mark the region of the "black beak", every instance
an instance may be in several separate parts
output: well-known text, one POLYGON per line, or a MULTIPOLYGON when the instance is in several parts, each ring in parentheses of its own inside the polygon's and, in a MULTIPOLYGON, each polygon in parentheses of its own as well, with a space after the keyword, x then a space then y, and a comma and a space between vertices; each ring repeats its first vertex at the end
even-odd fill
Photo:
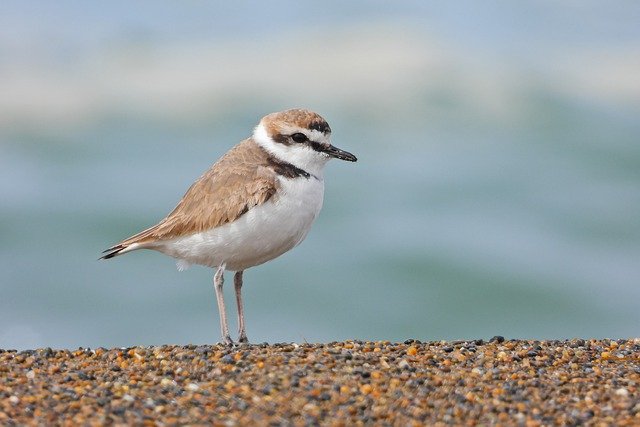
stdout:
POLYGON ((327 146, 329 147, 323 147, 322 151, 326 153, 330 156, 339 159, 347 161, 356 162, 357 160, 356 156, 348 152, 338 148, 332 145, 327 146))

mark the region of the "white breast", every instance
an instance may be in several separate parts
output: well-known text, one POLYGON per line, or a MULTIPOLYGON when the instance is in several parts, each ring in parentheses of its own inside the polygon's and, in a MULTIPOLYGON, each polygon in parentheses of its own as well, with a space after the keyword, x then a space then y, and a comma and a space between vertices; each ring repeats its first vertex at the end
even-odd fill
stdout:
POLYGON ((215 268, 225 261, 228 270, 237 271, 261 264, 275 258, 296 246, 305 238, 320 210, 323 202, 324 184, 322 178, 311 177, 279 178, 281 184, 276 194, 263 204, 250 210, 235 221, 210 230, 164 242, 152 248, 178 259, 178 267, 182 269, 193 263, 215 268))

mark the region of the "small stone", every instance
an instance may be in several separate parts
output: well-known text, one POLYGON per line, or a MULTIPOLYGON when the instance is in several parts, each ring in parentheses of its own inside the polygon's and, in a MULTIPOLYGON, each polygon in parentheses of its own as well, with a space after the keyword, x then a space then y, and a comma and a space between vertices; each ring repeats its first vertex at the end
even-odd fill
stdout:
POLYGON ((175 386, 178 384, 173 379, 167 378, 162 378, 162 380, 160 382, 161 386, 166 387, 175 386))
POLYGON ((14 405, 17 405, 20 401, 20 400, 17 396, 13 395, 9 397, 9 402, 14 405))
POLYGON ((360 389, 361 393, 366 395, 367 394, 371 393, 371 392, 373 388, 370 384, 365 384, 360 387, 360 389))
POLYGON ((39 351, 42 356, 46 358, 52 357, 54 354, 53 350, 49 347, 42 349, 39 351))
POLYGON ((186 390, 194 392, 199 390, 200 388, 198 384, 194 383, 188 383, 185 388, 186 390))
POLYGON ((616 395, 619 396, 624 397, 628 397, 629 395, 629 391, 625 388, 618 388, 615 392, 616 395))
POLYGON ((479 376, 483 374, 484 372, 485 371, 481 368, 475 367, 471 370, 471 373, 477 376, 479 376))
POLYGON ((211 352, 211 351, 210 347, 206 346, 198 346, 194 349, 197 354, 206 355, 211 352))

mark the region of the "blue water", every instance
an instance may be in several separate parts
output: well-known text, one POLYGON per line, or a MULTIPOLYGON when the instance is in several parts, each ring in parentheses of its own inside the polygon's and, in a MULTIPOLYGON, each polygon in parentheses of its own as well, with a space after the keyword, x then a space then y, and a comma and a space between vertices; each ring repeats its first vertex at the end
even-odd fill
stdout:
MULTIPOLYGON (((556 4, 534 2, 478 4, 362 3, 310 5, 281 1, 273 7, 251 2, 237 8, 199 3, 113 3, 98 6, 77 2, 6 2, 0 14, 0 348, 62 347, 215 342, 220 338, 210 269, 198 267, 178 273, 172 260, 154 252, 137 252, 106 262, 96 260, 103 249, 159 220, 170 211, 189 185, 231 146, 248 135, 262 114, 301 105, 318 111, 332 124, 334 144, 358 155, 359 163, 332 162, 327 168, 325 206, 306 242, 281 258, 246 272, 244 289, 248 334, 251 341, 326 341, 352 338, 393 340, 487 338, 497 334, 516 338, 637 337, 640 326, 640 89, 638 7, 632 2, 556 4)), ((235 325, 233 290, 227 285, 229 315, 235 325)))

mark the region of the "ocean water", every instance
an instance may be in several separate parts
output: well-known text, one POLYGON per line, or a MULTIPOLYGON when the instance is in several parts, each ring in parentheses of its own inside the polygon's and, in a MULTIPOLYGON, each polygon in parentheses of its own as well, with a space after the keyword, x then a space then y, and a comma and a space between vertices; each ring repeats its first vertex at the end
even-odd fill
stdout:
MULTIPOLYGON (((327 166, 325 206, 305 242, 277 260, 246 271, 243 292, 250 341, 327 341, 346 339, 426 340, 504 337, 515 338, 637 337, 640 329, 640 71, 640 9, 632 3, 502 4, 479 6, 470 1, 452 5, 329 3, 322 7, 282 1, 275 5, 209 6, 204 4, 138 3, 134 9, 124 2, 90 6, 83 3, 7 2, 0 14, 0 348, 60 347, 208 343, 220 340, 211 269, 197 267, 178 273, 173 260, 155 252, 136 252, 106 262, 97 260, 103 249, 159 220, 172 209, 189 185, 230 147, 248 135, 262 115, 289 107, 308 107, 321 113, 333 127, 333 143, 359 156, 357 164, 333 161, 327 166)), ((226 285, 228 315, 235 326, 233 287, 226 285)))

